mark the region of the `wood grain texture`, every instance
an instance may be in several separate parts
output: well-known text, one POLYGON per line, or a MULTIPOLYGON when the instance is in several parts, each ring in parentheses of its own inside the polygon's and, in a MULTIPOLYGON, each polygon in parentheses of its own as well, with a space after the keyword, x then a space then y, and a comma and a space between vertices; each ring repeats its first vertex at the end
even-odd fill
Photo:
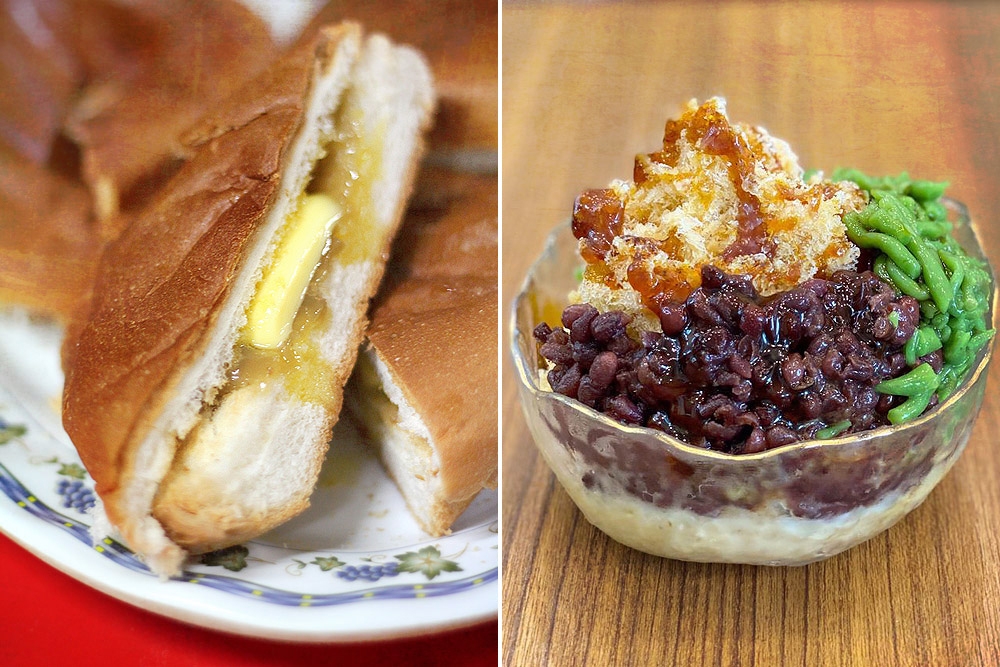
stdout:
MULTIPOLYGON (((665 123, 689 97, 726 96, 731 118, 760 125, 791 144, 804 165, 830 170, 843 164, 879 174, 907 170, 917 177, 951 181, 949 195, 966 202, 978 221, 990 256, 1000 259, 1000 4, 985 3, 749 3, 505 4, 502 11, 503 305, 507 308, 551 227, 568 218, 576 193, 631 174, 633 154, 656 149, 665 123)), ((520 412, 509 355, 503 355, 503 659, 506 665, 1000 665, 1000 408, 998 366, 993 367, 985 405, 963 458, 923 505, 885 534, 828 561, 794 569, 685 563, 651 557, 615 543, 588 524, 538 455, 520 412)))

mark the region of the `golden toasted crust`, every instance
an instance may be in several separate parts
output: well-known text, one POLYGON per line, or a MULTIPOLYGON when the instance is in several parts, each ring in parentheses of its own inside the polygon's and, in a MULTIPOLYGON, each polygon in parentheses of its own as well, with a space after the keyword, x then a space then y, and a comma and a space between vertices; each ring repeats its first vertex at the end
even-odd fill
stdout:
MULTIPOLYGON (((194 135, 197 151, 103 255, 98 272, 89 317, 74 339, 67 339, 64 357, 72 362, 66 369, 62 422, 95 481, 111 523, 121 526, 126 519, 115 502, 123 479, 143 472, 134 469, 134 452, 167 402, 173 399, 173 388, 190 363, 203 355, 209 334, 216 325, 217 309, 229 292, 233 277, 259 223, 276 195, 282 159, 302 119, 303 105, 314 62, 313 49, 304 48, 254 82, 254 113, 235 114, 238 104, 222 107, 212 125, 221 131, 194 135)), ((322 36, 321 40, 339 40, 339 32, 322 36)))
POLYGON ((100 247, 97 231, 90 218, 90 200, 83 187, 35 164, 23 156, 8 153, 0 148, 0 301, 20 304, 37 313, 55 317, 64 322, 70 319, 80 301, 86 298, 96 266, 100 247))
POLYGON ((387 283, 372 310, 368 340, 430 432, 432 443, 439 457, 441 489, 436 499, 441 509, 430 532, 442 534, 483 487, 494 485, 497 467, 497 291, 497 185, 495 176, 479 176, 427 169, 420 178, 413 203, 397 243, 387 283))
POLYGON ((498 144, 498 18, 497 3, 477 0, 404 0, 387 4, 363 0, 332 0, 323 6, 302 33, 302 38, 307 39, 324 23, 353 19, 365 25, 367 31, 384 33, 395 42, 411 45, 423 53, 431 66, 439 99, 436 120, 429 136, 430 150, 465 148, 495 149, 498 144))
POLYGON ((72 40, 71 26, 75 17, 73 7, 67 2, 18 3, 13 0, 0 0, 0 91, 0 148, 5 148, 37 165, 48 163, 56 138, 84 76, 83 64, 72 40))
POLYGON ((94 195, 98 215, 110 240, 121 231, 114 214, 142 203, 175 170, 188 151, 177 139, 185 128, 228 97, 276 58, 278 52, 263 21, 236 0, 194 3, 102 0, 77 9, 82 26, 75 38, 89 76, 67 120, 67 134, 80 146, 83 177, 94 195))
POLYGON ((0 302, 25 306, 34 314, 67 321, 87 290, 94 271, 99 250, 96 228, 91 222, 91 200, 73 172, 72 149, 57 139, 84 75, 83 64, 73 42, 71 28, 76 11, 69 2, 55 1, 28 3, 0 0, 0 119, 0 302))

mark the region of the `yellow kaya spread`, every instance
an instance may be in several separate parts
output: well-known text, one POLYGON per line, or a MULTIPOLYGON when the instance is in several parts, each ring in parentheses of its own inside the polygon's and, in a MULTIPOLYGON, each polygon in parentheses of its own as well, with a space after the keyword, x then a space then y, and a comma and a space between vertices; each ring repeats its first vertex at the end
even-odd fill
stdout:
POLYGON ((372 178, 362 178, 362 174, 376 174, 380 167, 381 146, 379 141, 362 141, 359 135, 360 120, 342 113, 337 122, 341 132, 331 141, 338 146, 337 153, 317 162, 312 180, 280 232, 271 260, 264 270, 247 310, 247 322, 241 333, 230 373, 232 389, 255 385, 263 388, 274 378, 280 378, 289 393, 306 402, 325 403, 330 392, 332 369, 318 350, 318 332, 326 328, 330 316, 325 300, 317 291, 332 262, 345 266, 371 258, 377 245, 382 243, 382 232, 373 226, 372 178))

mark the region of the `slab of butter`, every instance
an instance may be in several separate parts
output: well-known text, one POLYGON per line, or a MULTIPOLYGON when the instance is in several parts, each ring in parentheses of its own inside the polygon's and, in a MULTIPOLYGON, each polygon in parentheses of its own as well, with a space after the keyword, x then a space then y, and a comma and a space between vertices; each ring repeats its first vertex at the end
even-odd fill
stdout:
POLYGON ((310 281, 324 253, 334 226, 343 214, 342 208, 329 196, 322 194, 305 195, 296 211, 287 222, 285 231, 269 265, 265 270, 247 311, 248 319, 243 334, 246 343, 258 349, 279 349, 289 337, 295 316, 301 305, 310 281))

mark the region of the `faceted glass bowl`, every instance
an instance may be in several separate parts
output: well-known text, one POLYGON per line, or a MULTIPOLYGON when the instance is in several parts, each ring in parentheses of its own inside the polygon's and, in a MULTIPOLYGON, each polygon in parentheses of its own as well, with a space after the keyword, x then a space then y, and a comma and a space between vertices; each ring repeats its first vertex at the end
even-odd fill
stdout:
MULTIPOLYGON (((542 255, 532 267, 512 307, 511 344, 522 407, 537 447, 567 492, 592 524, 619 542, 650 554, 683 560, 796 566, 827 558, 881 533, 919 505, 950 469, 964 449, 982 403, 992 351, 991 340, 958 389, 944 402, 912 422, 826 440, 801 442, 751 455, 731 455, 692 446, 656 430, 624 425, 568 397, 548 390, 532 331, 541 322, 557 325, 582 264, 568 223, 554 230, 542 255)), ((954 235, 970 255, 985 259, 974 227, 961 203, 946 201, 955 223, 954 235)), ((990 314, 996 327, 997 295, 994 280, 990 314)))

